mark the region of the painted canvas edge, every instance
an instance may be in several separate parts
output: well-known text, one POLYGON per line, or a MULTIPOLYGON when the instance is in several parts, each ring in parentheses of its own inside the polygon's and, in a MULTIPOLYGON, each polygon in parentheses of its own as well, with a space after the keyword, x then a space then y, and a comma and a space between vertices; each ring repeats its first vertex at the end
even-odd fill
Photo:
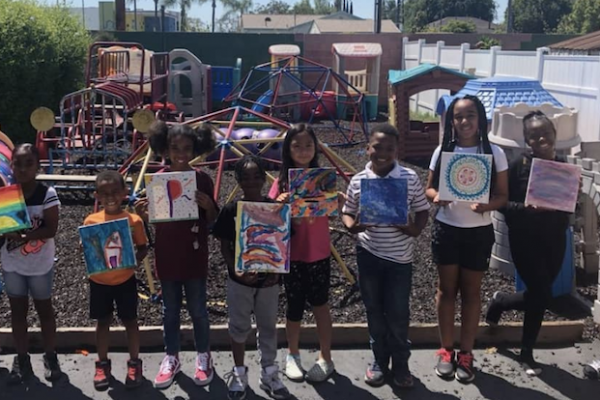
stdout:
POLYGON ((489 202, 491 187, 489 187, 486 195, 479 200, 470 200, 458 199, 452 195, 447 183, 444 172, 447 167, 451 157, 458 155, 461 156, 481 156, 487 159, 490 163, 494 162, 492 154, 478 154, 464 153, 442 152, 440 154, 441 161, 440 162, 440 177, 438 195, 439 193, 439 200, 455 202, 473 203, 488 204, 489 202), (443 155, 448 155, 448 157, 444 159, 443 155), (441 191, 443 186, 444 192, 441 191))

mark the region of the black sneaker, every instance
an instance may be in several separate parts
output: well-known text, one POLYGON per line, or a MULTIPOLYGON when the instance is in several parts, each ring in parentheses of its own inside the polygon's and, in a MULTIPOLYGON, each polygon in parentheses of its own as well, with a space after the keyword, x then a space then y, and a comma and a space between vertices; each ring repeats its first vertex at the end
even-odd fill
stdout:
POLYGON ((541 374, 542 370, 541 365, 536 362, 533 357, 533 352, 530 350, 522 349, 519 357, 519 361, 523 369, 528 376, 537 376, 541 374))
POLYGON ((494 294, 488 305, 487 311, 485 317, 486 323, 493 327, 497 326, 502 315, 503 310, 501 306, 501 300, 503 293, 497 290, 494 294))
POLYGON ((30 358, 28 354, 23 355, 18 355, 14 357, 13 363, 11 371, 9 375, 8 383, 13 385, 20 384, 28 378, 33 375, 33 373, 30 358))
POLYGON ((468 383, 472 382, 475 378, 475 372, 473 364, 474 360, 474 357, 472 353, 462 352, 462 351, 457 354, 457 367, 455 377, 460 383, 468 383))
POLYGON ((383 385, 385 381, 385 376, 387 371, 381 368, 379 364, 375 360, 372 365, 367 368, 364 378, 364 382, 369 385, 373 387, 379 387, 383 385))
POLYGON ((435 368, 435 371, 438 376, 444 379, 452 379, 455 374, 455 361, 456 353, 452 350, 442 348, 437 351, 436 355, 439 357, 438 362, 435 368))
POLYGON ((46 380, 51 381, 55 381, 59 379, 62 374, 56 353, 55 352, 49 355, 44 353, 43 360, 45 371, 44 376, 46 380))
POLYGON ((583 371, 585 377, 592 380, 596 380, 600 379, 600 360, 595 360, 585 365, 583 371))

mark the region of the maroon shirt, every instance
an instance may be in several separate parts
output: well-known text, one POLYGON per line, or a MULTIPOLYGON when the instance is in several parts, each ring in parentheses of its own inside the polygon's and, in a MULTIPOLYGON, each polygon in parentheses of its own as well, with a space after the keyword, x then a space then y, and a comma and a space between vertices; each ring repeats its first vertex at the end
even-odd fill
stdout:
MULTIPOLYGON (((200 207, 198 220, 155 223, 155 262, 157 274, 160 280, 179 281, 193 279, 206 279, 208 271, 208 237, 209 231, 205 211, 200 207), (197 233, 193 232, 195 226, 197 226, 197 233), (197 241, 197 250, 193 245, 197 241)), ((202 171, 197 171, 197 189, 213 198, 214 185, 210 177, 202 171)))

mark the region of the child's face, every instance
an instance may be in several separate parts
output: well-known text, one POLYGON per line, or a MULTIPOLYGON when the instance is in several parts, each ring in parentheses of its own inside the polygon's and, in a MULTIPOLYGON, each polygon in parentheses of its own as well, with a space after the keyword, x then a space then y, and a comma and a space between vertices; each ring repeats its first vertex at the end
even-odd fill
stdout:
POLYGON ((34 154, 29 151, 19 151, 12 155, 11 167, 13 171, 16 182, 20 184, 24 184, 29 183, 35 180, 37 172, 39 167, 39 163, 37 159, 34 154))
POLYGON ((527 123, 527 127, 525 134, 526 143, 531 147, 534 154, 540 156, 545 156, 552 155, 555 149, 556 135, 554 128, 549 121, 534 119, 527 123))
POLYGON ((95 197, 103 207, 107 215, 108 214, 119 214, 121 211, 121 205, 127 193, 127 188, 122 186, 121 182, 111 181, 101 181, 97 186, 95 193, 95 197))
POLYGON ((239 184, 246 198, 255 198, 261 196, 262 190, 265 183, 265 176, 261 172, 258 166, 254 163, 248 163, 242 171, 239 184))
POLYGON ((189 163, 194 157, 194 147, 191 139, 183 135, 177 135, 169 139, 168 156, 171 162, 171 169, 176 171, 189 169, 189 163))
POLYGON ((458 100, 454 107, 453 126, 458 136, 461 145, 464 146, 475 145, 478 140, 478 129, 479 119, 475 103, 472 100, 458 100))
POLYGON ((309 167, 310 163, 315 156, 316 151, 315 144, 311 136, 306 132, 302 132, 295 135, 290 144, 290 155, 294 163, 295 167, 301 168, 305 168, 309 167))
POLYGON ((398 143, 396 137, 379 132, 375 132, 370 136, 369 145, 368 143, 367 153, 372 164, 372 170, 378 175, 383 176, 388 174, 394 166, 396 159, 398 143))

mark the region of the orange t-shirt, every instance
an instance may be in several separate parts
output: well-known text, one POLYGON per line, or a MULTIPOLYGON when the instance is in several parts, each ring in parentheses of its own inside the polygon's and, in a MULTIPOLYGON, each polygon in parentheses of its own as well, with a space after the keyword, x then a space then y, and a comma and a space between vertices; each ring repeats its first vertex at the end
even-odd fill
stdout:
MULTIPOLYGON (((124 211, 116 215, 107 215, 103 209, 102 211, 89 215, 85 220, 83 225, 91 225, 119 219, 128 218, 134 244, 137 246, 147 245, 148 241, 144 228, 142 219, 137 215, 124 211)), ((134 275, 134 269, 120 269, 90 276, 90 280, 100 284, 114 286, 124 283, 134 275)))

